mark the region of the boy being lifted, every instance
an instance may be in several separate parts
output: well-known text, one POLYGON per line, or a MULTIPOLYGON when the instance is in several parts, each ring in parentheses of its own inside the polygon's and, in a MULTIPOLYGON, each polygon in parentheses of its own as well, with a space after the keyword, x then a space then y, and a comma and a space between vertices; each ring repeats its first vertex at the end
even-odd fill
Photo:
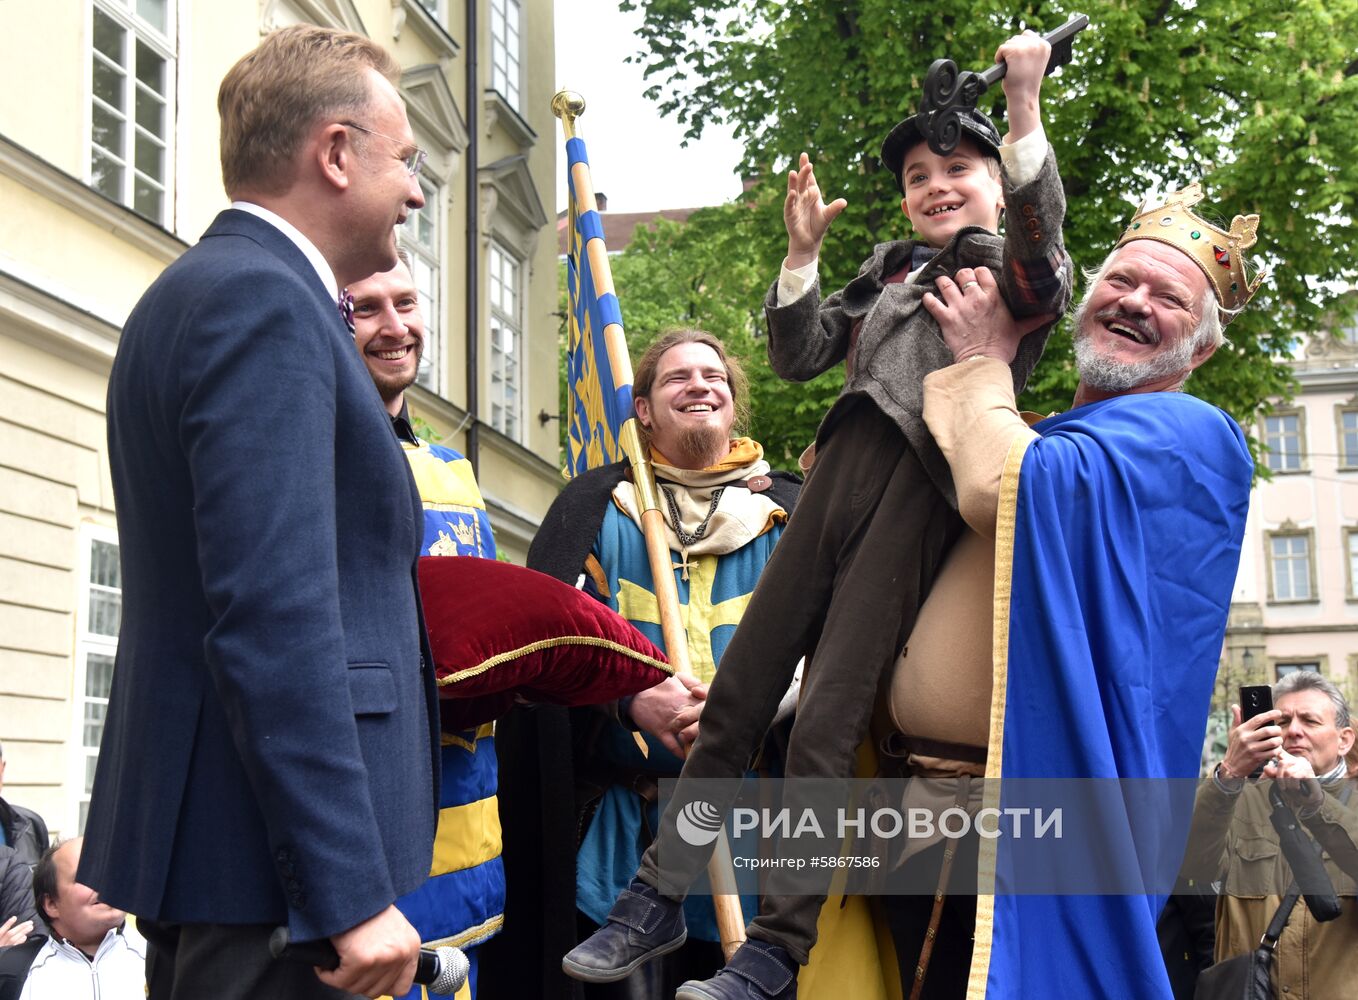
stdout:
MULTIPOLYGON (((611 982, 684 941, 681 894, 700 874, 713 847, 687 844, 674 821, 690 799, 703 798, 726 814, 732 802, 715 800, 712 779, 739 779, 759 744, 803 654, 811 654, 786 761, 786 778, 850 778, 884 669, 893 661, 961 525, 950 471, 921 418, 923 376, 954 361, 923 302, 926 289, 962 268, 989 267, 1014 315, 1035 317, 1062 312, 1070 297, 1071 267, 1061 240, 1064 200, 1053 155, 1042 130, 1038 97, 1051 46, 1027 31, 999 47, 1011 130, 1002 144, 994 125, 978 111, 963 117, 964 137, 950 156, 932 153, 912 118, 895 126, 882 147, 882 162, 899 179, 903 211, 921 239, 881 243, 846 288, 820 302, 815 263, 825 233, 846 202, 824 203, 806 154, 789 177, 785 214, 790 246, 781 276, 766 300, 771 365, 785 379, 804 381, 845 360, 847 384, 818 431, 815 462, 798 504, 730 643, 701 714, 700 730, 654 842, 602 928, 565 957, 566 973, 589 982, 611 982), (1004 239, 995 234, 1006 207, 1008 218, 1004 239)), ((681 986, 679 999, 795 998, 797 966, 807 964, 823 897, 766 895, 746 941, 716 978, 681 986)), ((1012 366, 1016 391, 1021 389, 1039 358, 1051 323, 1025 336, 1012 366)), ((787 783, 784 802, 797 815, 796 782, 787 783)))

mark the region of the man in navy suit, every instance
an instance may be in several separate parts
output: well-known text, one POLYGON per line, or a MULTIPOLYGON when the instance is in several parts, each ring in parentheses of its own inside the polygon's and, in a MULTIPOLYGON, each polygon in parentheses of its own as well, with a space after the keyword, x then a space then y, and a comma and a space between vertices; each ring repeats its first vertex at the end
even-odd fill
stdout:
POLYGON ((149 942, 148 983, 155 1000, 399 995, 411 987, 419 940, 392 901, 422 883, 430 868, 439 772, 436 697, 423 637, 415 573, 422 526, 420 501, 399 445, 336 302, 343 286, 396 264, 393 228, 424 203, 416 176, 422 161, 397 90, 400 68, 377 44, 357 35, 298 25, 270 35, 227 74, 219 91, 223 177, 232 206, 145 294, 126 324, 109 380, 108 426, 124 580, 120 645, 79 876, 112 905, 136 914, 149 942), (284 922, 295 940, 330 939, 341 959, 333 973, 268 958, 267 934, 284 922))

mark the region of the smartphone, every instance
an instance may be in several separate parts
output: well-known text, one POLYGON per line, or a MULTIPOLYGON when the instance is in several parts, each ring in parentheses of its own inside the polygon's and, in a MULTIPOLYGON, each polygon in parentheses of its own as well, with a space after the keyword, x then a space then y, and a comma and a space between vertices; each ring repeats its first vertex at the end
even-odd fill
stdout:
MULTIPOLYGON (((1240 687, 1240 701, 1242 717, 1242 722, 1258 715, 1268 712, 1273 709, 1272 688, 1268 685, 1245 685, 1240 687)), ((1264 765, 1260 764, 1250 776, 1250 780, 1257 781, 1262 775, 1264 765)))
POLYGON ((1242 713, 1242 721, 1273 710, 1272 689, 1269 685, 1248 685, 1240 687, 1240 702, 1242 713))

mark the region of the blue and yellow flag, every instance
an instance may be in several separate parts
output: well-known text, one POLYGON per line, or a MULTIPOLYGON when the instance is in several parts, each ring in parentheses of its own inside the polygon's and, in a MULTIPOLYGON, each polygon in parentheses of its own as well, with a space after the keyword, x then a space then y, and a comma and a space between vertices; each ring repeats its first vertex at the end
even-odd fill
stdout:
POLYGON ((618 438, 623 422, 633 417, 631 386, 632 374, 626 346, 618 300, 614 293, 605 248, 601 218, 596 207, 585 144, 579 137, 567 139, 570 199, 567 274, 569 300, 567 369, 568 381, 568 474, 572 476, 626 457, 618 438))

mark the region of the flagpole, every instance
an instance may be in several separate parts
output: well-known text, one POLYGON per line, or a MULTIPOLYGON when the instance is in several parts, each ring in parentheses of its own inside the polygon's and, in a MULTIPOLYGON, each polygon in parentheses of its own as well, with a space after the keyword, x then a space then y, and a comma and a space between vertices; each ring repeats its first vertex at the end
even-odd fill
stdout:
MULTIPOLYGON (((676 672, 692 676, 686 633, 679 604, 670 547, 666 535, 666 524, 649 452, 642 444, 635 412, 622 423, 617 438, 630 464, 641 513, 641 523, 656 595, 665 652, 676 672)), ((721 943, 727 960, 745 939, 745 925, 735 884, 729 846, 723 829, 708 868, 721 943)), ((617 322, 605 325, 603 335, 615 384, 612 389, 632 386, 633 372, 623 329, 617 322)), ((576 139, 575 120, 585 111, 585 101, 578 93, 562 90, 553 95, 551 103, 554 114, 561 120, 566 140, 576 139)), ((592 239, 585 247, 597 296, 614 292, 604 241, 592 239)), ((579 163, 570 168, 579 211, 598 211, 587 163, 579 163)))

